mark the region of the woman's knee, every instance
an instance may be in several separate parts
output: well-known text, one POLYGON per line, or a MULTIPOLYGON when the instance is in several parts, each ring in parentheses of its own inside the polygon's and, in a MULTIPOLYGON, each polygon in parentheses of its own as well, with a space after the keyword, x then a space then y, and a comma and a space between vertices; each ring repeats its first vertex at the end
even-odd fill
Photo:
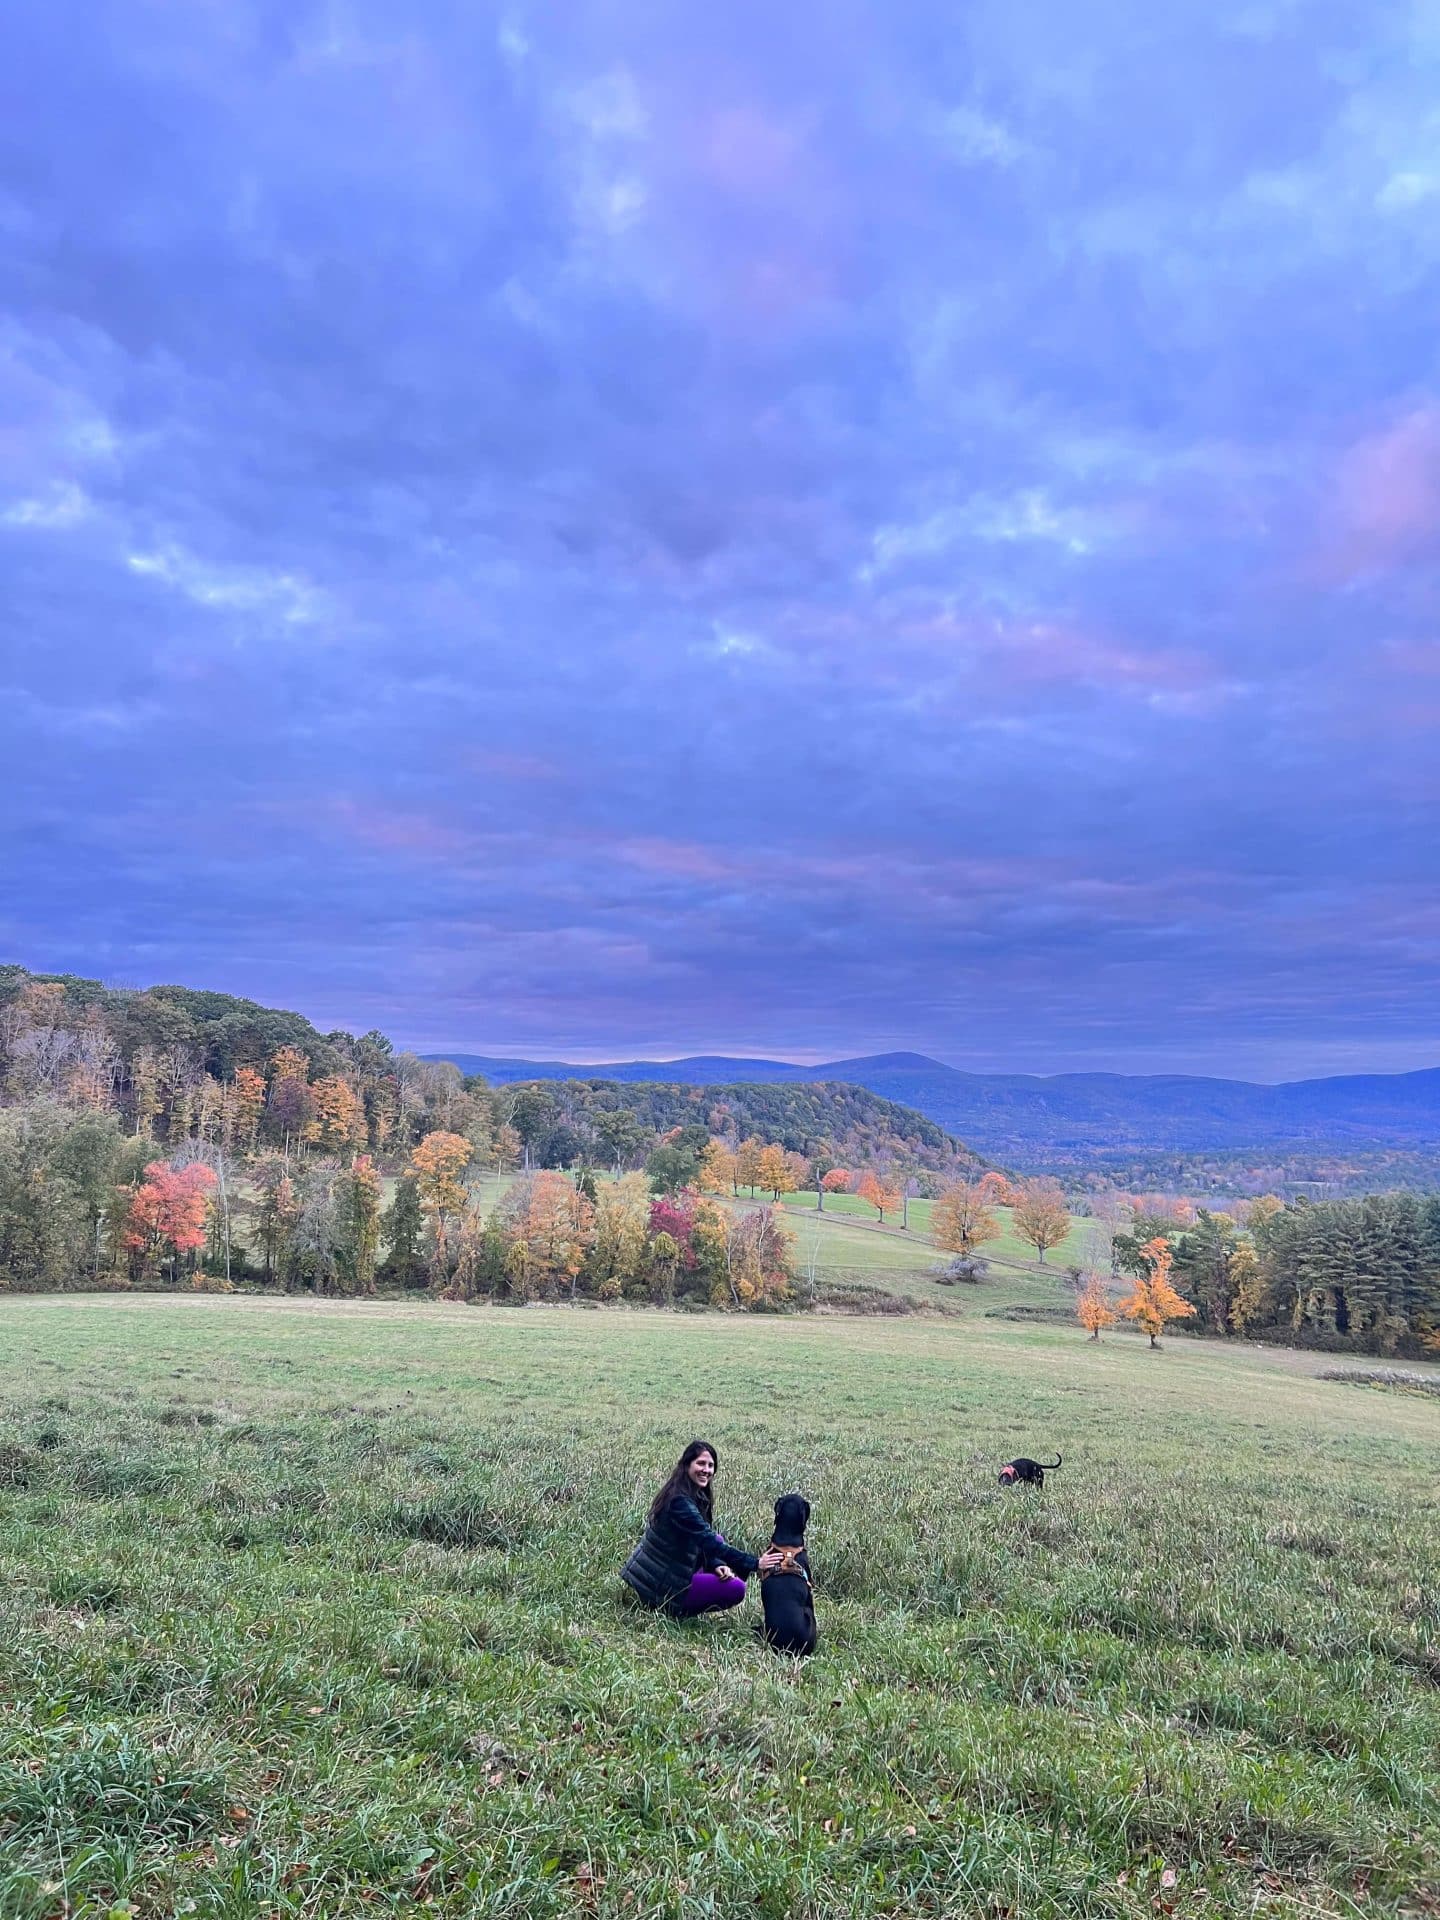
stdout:
POLYGON ((713 1604, 718 1609, 728 1609, 739 1605, 744 1599, 747 1591, 745 1581, 736 1575, 728 1579, 717 1583, 717 1594, 713 1604))

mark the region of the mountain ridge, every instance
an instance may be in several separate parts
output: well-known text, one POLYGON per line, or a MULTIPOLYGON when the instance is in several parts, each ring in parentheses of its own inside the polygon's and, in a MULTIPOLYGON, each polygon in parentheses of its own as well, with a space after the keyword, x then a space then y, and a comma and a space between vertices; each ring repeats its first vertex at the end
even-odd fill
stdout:
POLYGON ((815 1063, 702 1055, 667 1061, 625 1061, 587 1064, 507 1059, 458 1052, 429 1054, 500 1084, 533 1079, 618 1080, 683 1085, 760 1084, 777 1081, 849 1082, 919 1111, 984 1154, 1043 1149, 1051 1152, 1228 1150, 1291 1143, 1427 1145, 1440 1142, 1440 1067, 1399 1074, 1353 1074, 1268 1083, 1186 1074, 1069 1073, 1050 1076, 971 1073, 913 1052, 900 1052, 815 1063))

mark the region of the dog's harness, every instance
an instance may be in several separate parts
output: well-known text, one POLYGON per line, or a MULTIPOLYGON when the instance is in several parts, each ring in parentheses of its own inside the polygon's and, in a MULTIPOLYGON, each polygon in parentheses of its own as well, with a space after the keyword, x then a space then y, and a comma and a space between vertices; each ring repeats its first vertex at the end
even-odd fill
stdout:
POLYGON ((808 1588, 813 1586, 809 1573, 798 1557, 806 1551, 803 1546, 779 1546, 772 1540, 767 1551, 780 1553, 782 1557, 781 1565, 760 1569, 760 1581, 774 1576, 787 1574, 796 1575, 804 1579, 808 1588))

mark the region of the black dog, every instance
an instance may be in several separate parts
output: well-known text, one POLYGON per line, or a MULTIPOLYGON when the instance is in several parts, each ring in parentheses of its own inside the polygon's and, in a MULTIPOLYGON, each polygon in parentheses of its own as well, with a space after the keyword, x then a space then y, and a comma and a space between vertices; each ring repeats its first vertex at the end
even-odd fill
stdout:
POLYGON ((804 1497, 792 1493, 781 1497, 775 1505, 775 1526, 771 1546, 785 1556, 782 1565, 760 1573, 764 1618, 763 1632, 766 1643, 774 1650, 807 1656, 815 1651, 818 1638, 808 1558, 803 1540, 811 1509, 804 1497))
POLYGON ((1060 1468, 1062 1458, 1058 1453, 1054 1463, 1041 1463, 1026 1457, 1019 1457, 1006 1464, 1000 1471, 998 1478, 1002 1488, 1020 1483, 1043 1487, 1045 1472, 1060 1468))

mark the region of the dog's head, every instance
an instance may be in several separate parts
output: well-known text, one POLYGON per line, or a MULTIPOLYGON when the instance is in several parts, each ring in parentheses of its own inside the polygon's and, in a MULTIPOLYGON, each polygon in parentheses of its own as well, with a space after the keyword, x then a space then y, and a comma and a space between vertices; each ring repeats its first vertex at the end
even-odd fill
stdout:
POLYGON ((810 1504, 800 1493, 789 1493, 780 1497, 775 1504, 775 1534, 778 1539, 782 1531, 792 1536, 798 1541, 803 1541, 805 1531, 811 1512, 810 1504))
POLYGON ((999 1484, 1003 1486, 1011 1484, 1017 1478, 1017 1469, 1013 1463, 1009 1463, 1000 1470, 998 1477, 999 1484))

